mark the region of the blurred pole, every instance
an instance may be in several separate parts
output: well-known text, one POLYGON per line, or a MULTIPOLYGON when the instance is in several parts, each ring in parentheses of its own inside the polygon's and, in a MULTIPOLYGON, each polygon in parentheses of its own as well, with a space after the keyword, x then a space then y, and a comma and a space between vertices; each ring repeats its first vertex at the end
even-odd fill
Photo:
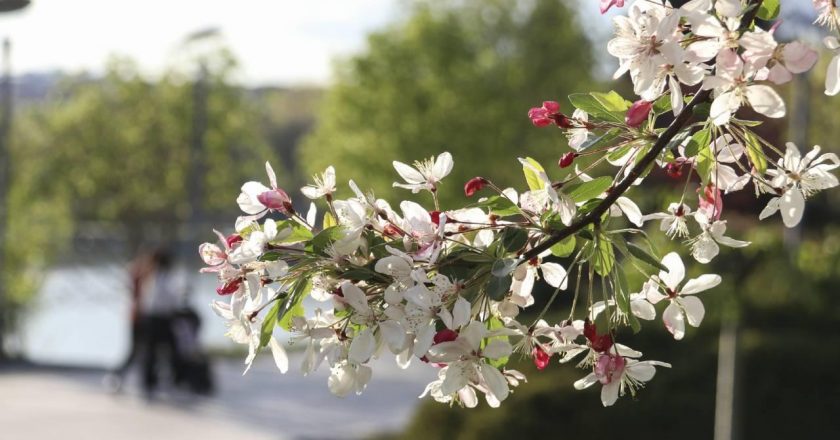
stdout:
POLYGON ((0 119, 0 272, 0 311, 0 361, 6 357, 4 336, 9 315, 5 278, 6 237, 8 216, 8 200, 11 168, 10 161, 9 140, 13 114, 13 106, 11 70, 10 58, 11 54, 11 41, 6 37, 3 42, 2 55, 3 69, 1 89, 2 89, 2 119, 0 119))
POLYGON ((205 138, 207 127, 207 115, 208 69, 203 59, 199 64, 199 69, 193 90, 193 105, 191 143, 190 144, 187 194, 189 211, 187 239, 191 241, 195 239, 196 228, 203 222, 204 179, 205 175, 204 159, 205 147, 205 138))
POLYGON ((715 409, 714 440, 732 440, 736 438, 735 431, 737 345, 738 324, 736 318, 723 316, 719 338, 717 376, 715 409))

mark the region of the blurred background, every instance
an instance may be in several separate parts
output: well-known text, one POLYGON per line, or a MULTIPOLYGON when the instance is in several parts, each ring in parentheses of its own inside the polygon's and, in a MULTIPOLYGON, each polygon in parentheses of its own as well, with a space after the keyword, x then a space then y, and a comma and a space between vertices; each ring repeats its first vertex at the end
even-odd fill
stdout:
MULTIPOLYGON (((213 227, 229 233, 238 211, 235 199, 244 180, 264 180, 263 162, 272 162, 280 184, 305 209, 299 189, 313 173, 335 165, 340 189, 350 177, 391 201, 411 196, 391 189, 393 159, 408 162, 450 150, 457 166, 441 188, 444 207, 457 207, 462 200, 462 183, 479 173, 502 185, 524 186, 516 157, 531 156, 550 165, 568 148, 559 132, 531 127, 526 111, 547 98, 565 102, 568 93, 614 89, 631 97, 629 80, 610 81, 615 64, 603 49, 612 32, 610 18, 598 15, 596 0, 325 0, 314 4, 280 1, 221 2, 215 1, 0 0, 2 61, 0 143, 0 438, 232 438, 409 438, 486 439, 549 435, 604 437, 612 435, 732 439, 840 436, 840 331, 840 191, 826 191, 810 200, 802 227, 785 231, 780 222, 756 220, 765 202, 745 192, 726 199, 732 237, 753 241, 749 249, 723 252, 708 269, 723 276, 725 284, 705 295, 707 321, 676 344, 655 320, 627 343, 651 358, 673 363, 636 397, 602 409, 596 390, 575 391, 571 385, 584 372, 554 363, 539 373, 526 359, 516 364, 530 379, 499 409, 463 410, 416 398, 436 373, 421 367, 402 372, 389 359, 381 361, 366 394, 337 400, 328 393, 325 372, 302 378, 293 353, 291 374, 278 375, 271 361, 259 361, 247 376, 241 377, 243 353, 224 338, 224 327, 206 305, 215 298, 215 276, 198 274, 197 244, 214 240, 213 227), (137 259, 165 244, 187 295, 184 307, 197 313, 196 335, 214 386, 210 397, 166 388, 152 401, 140 391, 139 367, 131 369, 123 383, 113 384, 113 372, 132 352, 132 281, 137 259)), ((792 139, 804 150, 815 144, 840 153, 839 100, 823 96, 826 53, 813 71, 782 88, 790 109, 788 118, 761 126, 758 133, 778 145, 792 139)), ((784 0, 779 39, 801 38, 818 48, 822 36, 812 31, 813 8, 809 0, 784 0)), ((657 190, 632 195, 645 213, 661 211, 681 188, 663 174, 652 174, 657 190)), ((658 242, 663 253, 675 243, 658 242)))

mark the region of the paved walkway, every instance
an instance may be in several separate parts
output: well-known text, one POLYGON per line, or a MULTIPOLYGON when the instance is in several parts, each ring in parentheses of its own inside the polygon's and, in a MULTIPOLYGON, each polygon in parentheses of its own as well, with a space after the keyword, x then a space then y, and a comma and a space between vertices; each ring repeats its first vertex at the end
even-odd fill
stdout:
POLYGON ((247 376, 242 377, 239 363, 232 360, 219 361, 213 366, 220 392, 213 398, 197 398, 176 392, 166 393, 151 402, 146 402, 132 386, 120 394, 107 394, 101 384, 102 374, 88 371, 22 370, 0 371, 0 439, 120 440, 239 439, 257 440, 268 439, 337 439, 358 438, 370 433, 398 430, 408 421, 414 408, 421 402, 416 398, 436 372, 417 365, 407 371, 398 370, 391 359, 380 361, 375 370, 373 380, 365 394, 341 399, 332 396, 326 388, 326 370, 304 378, 295 370, 300 361, 293 356, 291 371, 285 376, 278 373, 268 356, 257 362, 247 376))

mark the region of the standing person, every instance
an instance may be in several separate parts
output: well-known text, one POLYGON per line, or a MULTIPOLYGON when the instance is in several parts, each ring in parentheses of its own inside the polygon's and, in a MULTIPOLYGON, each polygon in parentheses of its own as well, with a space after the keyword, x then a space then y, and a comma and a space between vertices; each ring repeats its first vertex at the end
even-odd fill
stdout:
POLYGON ((123 362, 104 378, 105 387, 114 392, 121 392, 125 377, 132 366, 137 359, 142 347, 145 338, 140 311, 140 301, 149 277, 154 271, 153 255, 149 253, 142 253, 133 260, 128 269, 130 280, 131 301, 129 318, 130 324, 130 342, 128 354, 123 362))
POLYGON ((161 360, 166 359, 174 376, 174 366, 177 361, 177 356, 172 328, 173 317, 183 303, 183 289, 173 269, 173 255, 166 249, 160 248, 152 254, 151 263, 152 269, 141 284, 141 292, 139 300, 139 324, 141 328, 141 351, 143 355, 143 376, 142 385, 147 396, 151 397, 158 385, 161 360))

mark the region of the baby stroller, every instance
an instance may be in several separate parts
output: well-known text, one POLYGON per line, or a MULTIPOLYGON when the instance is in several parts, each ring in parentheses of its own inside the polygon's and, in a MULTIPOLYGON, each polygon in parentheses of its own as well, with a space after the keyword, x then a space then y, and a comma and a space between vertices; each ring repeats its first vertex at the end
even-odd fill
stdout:
POLYGON ((186 388, 195 393, 205 395, 211 395, 214 391, 214 385, 209 361, 200 346, 198 337, 201 321, 197 313, 192 308, 183 308, 174 314, 171 325, 174 338, 175 347, 173 359, 174 381, 176 386, 186 388))

